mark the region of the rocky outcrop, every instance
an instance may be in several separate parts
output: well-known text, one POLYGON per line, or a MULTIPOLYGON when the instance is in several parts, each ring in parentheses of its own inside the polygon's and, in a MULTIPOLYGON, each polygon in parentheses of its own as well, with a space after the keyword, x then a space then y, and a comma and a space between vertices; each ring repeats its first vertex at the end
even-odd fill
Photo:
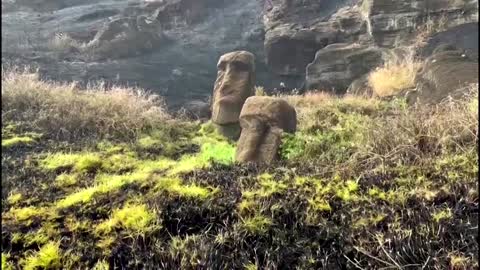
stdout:
POLYGON ((307 0, 305 1, 273 1, 274 7, 264 15, 264 22, 266 31, 265 38, 265 51, 268 65, 271 71, 285 78, 293 78, 291 85, 286 86, 290 88, 298 87, 303 81, 307 64, 313 61, 316 52, 329 44, 340 42, 353 42, 358 40, 361 34, 366 32, 366 26, 361 16, 360 10, 355 6, 349 6, 346 1, 339 0, 335 1, 319 1, 307 0))
POLYGON ((160 27, 160 25, 157 21, 149 22, 146 16, 139 16, 137 17, 131 17, 116 19, 107 23, 100 29, 92 40, 85 46, 83 50, 96 60, 111 59, 117 59, 134 55, 139 55, 147 53, 161 46, 166 40, 160 27))
POLYGON ((236 161, 241 162, 271 163, 276 159, 279 147, 281 143, 281 137, 283 132, 294 133, 296 130, 297 121, 295 109, 289 105, 286 101, 278 98, 261 96, 255 96, 247 99, 242 109, 240 116, 240 123, 242 130, 240 138, 237 145, 236 156, 236 161))
POLYGON ((333 93, 342 94, 346 92, 352 82, 360 78, 382 63, 382 51, 374 47, 356 44, 351 44, 341 43, 339 44, 332 44, 318 51, 313 62, 308 65, 306 69, 306 83, 308 89, 316 89, 324 91, 328 91, 333 93))
MULTIPOLYGON (((337 81, 331 79, 336 71, 328 71, 328 67, 337 68, 342 66, 335 62, 323 63, 314 57, 318 54, 323 57, 327 46, 340 43, 359 44, 363 47, 388 49, 414 41, 419 30, 426 23, 441 24, 447 31, 439 34, 429 41, 432 48, 446 40, 451 40, 458 45, 463 42, 467 56, 473 57, 476 53, 471 54, 474 35, 466 39, 460 36, 467 32, 479 34, 473 28, 478 20, 478 0, 304 0, 271 0, 271 4, 257 0, 61 0, 4 0, 2 4, 2 62, 26 63, 31 66, 38 67, 43 78, 84 83, 94 80, 101 80, 110 83, 138 86, 164 96, 170 107, 176 110, 188 100, 204 100, 210 95, 216 73, 215 66, 217 58, 230 51, 245 50, 253 52, 256 57, 257 83, 269 90, 280 85, 287 91, 304 86, 337 89, 339 93, 344 93, 349 80, 359 82, 359 72, 340 76, 337 81), (60 32, 70 37, 61 40, 56 46, 46 46, 60 32), (137 27, 139 18, 144 18, 145 26, 142 30, 137 27)), ((343 64, 346 73, 355 67, 343 64)), ((338 60, 350 57, 340 55, 338 60)), ((366 52, 367 62, 371 55, 366 52)))
MULTIPOLYGON (((96 1, 78 0, 48 11, 38 10, 23 5, 15 4, 6 13, 2 8, 2 62, 26 63, 38 69, 42 78, 63 81, 77 81, 81 84, 98 80, 122 85, 137 86, 165 97, 166 101, 170 108, 176 110, 190 100, 205 100, 211 95, 217 71, 215 67, 219 57, 227 52, 239 50, 246 50, 254 52, 257 58, 256 69, 258 84, 264 86, 268 89, 279 83, 267 69, 263 52, 263 25, 261 20, 262 4, 257 0, 157 0, 153 1, 135 0, 100 0, 96 1), (84 46, 96 39, 110 22, 135 19, 142 16, 146 17, 148 24, 158 22, 158 29, 154 31, 131 31, 133 35, 125 42, 115 39, 111 42, 106 42, 101 46, 83 50, 84 46), (67 34, 80 49, 75 53, 58 53, 58 49, 46 46, 57 33, 67 34)), ((120 37, 129 31, 128 27, 118 32, 120 37)), ((61 4, 67 0, 54 0, 61 4)))
MULTIPOLYGON (((315 74, 314 67, 318 66, 320 61, 314 57, 317 53, 321 55, 328 50, 323 51, 326 46, 336 43, 345 43, 349 44, 358 43, 368 47, 391 48, 412 43, 416 39, 421 27, 428 23, 434 27, 441 24, 447 28, 478 20, 478 0, 453 1, 449 0, 409 0, 405 1, 389 0, 369 0, 347 1, 338 0, 326 1, 307 0, 303 1, 280 0, 273 2, 273 8, 268 11, 264 17, 264 23, 266 30, 265 47, 267 62, 272 72, 287 78, 298 78, 289 88, 298 87, 307 73, 306 84, 315 87, 333 87, 332 84, 313 83, 308 81, 323 80, 318 78, 324 76, 329 77, 329 75, 315 74), (307 68, 308 63, 312 64, 307 68)), ((343 80, 341 94, 348 86, 343 85, 353 82, 355 76, 339 74, 342 78, 338 80, 343 80)), ((318 71, 324 71, 323 67, 319 67, 318 71)), ((320 63, 321 66, 330 64, 320 63)), ((366 54, 367 59, 371 55, 366 54)))
POLYGON ((226 54, 220 57, 217 65, 218 73, 214 88, 211 108, 212 114, 212 122, 219 127, 220 132, 224 135, 232 139, 237 139, 239 135, 239 116, 246 99, 254 94, 255 78, 255 56, 249 52, 243 51, 234 51, 226 54))
POLYGON ((404 44, 412 41, 417 36, 416 29, 429 21, 439 24, 443 21, 444 27, 450 27, 464 23, 478 21, 478 0, 453 1, 449 0, 408 0, 404 1, 388 0, 364 0, 362 4, 362 11, 366 19, 368 27, 368 32, 373 38, 376 45, 384 47, 392 47, 404 44))
POLYGON ((478 59, 478 43, 479 32, 478 22, 470 23, 459 25, 438 33, 434 35, 429 39, 427 43, 420 51, 420 55, 424 57, 430 56, 437 47, 442 44, 450 44, 455 46, 458 50, 462 50, 466 56, 472 59, 478 59))
POLYGON ((433 104, 440 102, 448 97, 455 98, 461 97, 465 92, 470 84, 478 83, 478 61, 468 58, 461 50, 457 50, 450 45, 441 45, 435 50, 432 56, 428 58, 420 71, 415 78, 416 86, 416 91, 412 91, 407 94, 407 101, 411 104, 418 102, 420 103, 433 104))

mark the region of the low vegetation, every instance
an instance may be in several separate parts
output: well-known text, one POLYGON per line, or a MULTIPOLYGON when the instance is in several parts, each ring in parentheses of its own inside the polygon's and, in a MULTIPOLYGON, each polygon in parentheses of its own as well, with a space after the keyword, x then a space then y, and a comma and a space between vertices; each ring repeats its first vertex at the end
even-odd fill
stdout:
POLYGON ((393 54, 388 56, 383 66, 379 67, 368 75, 368 81, 369 85, 372 89, 375 96, 382 97, 394 96, 404 90, 415 88, 415 78, 418 71, 421 67, 421 62, 415 58, 415 48, 407 48, 402 51, 399 50, 398 55, 393 54))
POLYGON ((54 138, 79 139, 93 137, 131 138, 144 131, 165 123, 169 116, 165 110, 162 101, 138 89, 130 89, 114 87, 105 92, 100 85, 92 85, 85 91, 79 90, 75 83, 69 84, 62 84, 38 80, 38 74, 33 73, 3 70, 2 75, 2 123, 17 122, 30 122, 31 128, 42 130, 44 134, 54 138))
POLYGON ((91 89, 82 92, 73 86, 43 82, 28 73, 6 72, 2 82, 2 151, 2 269, 117 269, 147 269, 160 267, 166 269, 409 269, 478 269, 478 154, 478 95, 476 91, 464 100, 427 107, 418 106, 408 107, 401 98, 388 101, 350 96, 340 98, 313 92, 300 96, 283 96, 298 112, 298 132, 283 138, 279 161, 271 166, 243 165, 234 163, 235 144, 220 136, 209 123, 187 122, 171 119, 162 105, 148 96, 129 89, 107 91, 91 89), (4 147, 5 140, 32 137, 32 143, 13 143, 4 147))

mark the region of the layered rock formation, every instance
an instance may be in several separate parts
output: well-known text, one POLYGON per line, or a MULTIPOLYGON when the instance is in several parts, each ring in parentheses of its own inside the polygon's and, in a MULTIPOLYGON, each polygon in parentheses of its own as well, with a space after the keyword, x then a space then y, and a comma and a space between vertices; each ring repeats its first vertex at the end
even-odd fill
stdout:
POLYGON ((352 82, 360 78, 372 70, 372 67, 379 66, 382 62, 382 51, 375 47, 356 44, 337 43, 328 46, 323 49, 318 51, 313 62, 306 66, 306 83, 308 89, 330 90, 333 92, 343 94, 352 82))
POLYGON ((257 83, 270 89, 281 84, 283 89, 316 88, 342 94, 349 88, 362 89, 366 72, 383 63, 377 59, 380 51, 415 42, 418 34, 427 25, 441 25, 446 31, 433 37, 421 55, 428 58, 435 47, 447 40, 453 42, 469 56, 478 59, 478 44, 471 46, 478 35, 478 0, 300 0, 272 0, 272 7, 260 0, 81 0, 4 0, 2 4, 2 63, 10 62, 39 66, 41 75, 50 79, 85 82, 95 80, 139 86, 165 96, 170 107, 177 107, 190 100, 205 100, 210 94, 215 78, 215 60, 226 52, 240 50, 251 51, 256 57, 257 83), (59 32, 71 38, 61 39, 52 46, 48 45, 59 32))
POLYGON ((442 25, 445 29, 471 22, 478 22, 478 0, 461 0, 457 1, 443 0, 416 0, 398 1, 394 0, 320 1, 309 0, 301 1, 280 0, 275 2, 274 6, 264 17, 264 23, 266 31, 265 40, 265 48, 268 64, 272 71, 283 77, 285 81, 290 82, 289 88, 297 87, 302 84, 305 78, 306 88, 316 88, 337 93, 345 93, 352 82, 356 80, 355 89, 361 84, 361 75, 381 64, 378 60, 378 48, 388 49, 409 44, 415 41, 421 28, 427 24, 434 25, 442 25), (360 60, 351 62, 347 60, 352 56, 353 49, 338 49, 342 47, 348 48, 358 43, 360 60), (363 56, 365 60, 359 70, 358 62, 363 62, 363 56))
POLYGON ((448 97, 455 98, 461 98, 465 88, 468 88, 470 84, 478 83, 478 73, 479 69, 478 62, 470 58, 462 51, 457 49, 453 46, 439 46, 427 60, 421 70, 417 75, 415 79, 416 85, 416 90, 407 94, 407 101, 411 104, 415 102, 434 104, 440 102, 448 97))
POLYGON ((168 105, 176 109, 190 100, 205 100, 210 96, 217 72, 215 68, 218 58, 229 51, 246 50, 254 52, 257 57, 257 82, 270 89, 275 81, 267 70, 263 54, 263 25, 261 20, 262 4, 256 0, 155 0, 151 1, 137 0, 105 0, 95 1, 39 0, 33 1, 13 0, 8 3, 2 3, 2 32, 2 63, 25 64, 35 67, 39 67, 42 77, 62 81, 78 81, 82 83, 89 81, 101 80, 111 83, 142 87, 165 97, 168 105), (109 32, 109 25, 116 22, 127 22, 127 26, 116 32, 116 37, 100 46, 86 46, 95 44, 102 32, 109 32), (147 31, 135 29, 136 21, 143 16, 147 26, 155 26, 147 31), (59 46, 50 46, 52 40, 59 32, 72 39, 61 40, 59 46), (47 9, 43 8, 48 1, 54 3, 47 9), (64 53, 65 47, 78 49, 64 53))

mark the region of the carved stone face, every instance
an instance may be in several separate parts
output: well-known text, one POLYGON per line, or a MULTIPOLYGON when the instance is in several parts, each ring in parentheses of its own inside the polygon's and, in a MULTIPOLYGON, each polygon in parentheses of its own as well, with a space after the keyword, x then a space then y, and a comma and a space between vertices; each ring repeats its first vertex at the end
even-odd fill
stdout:
POLYGON ((218 71, 217 78, 215 84, 212 101, 212 122, 218 125, 224 125, 239 123, 239 116, 243 105, 246 99, 254 94, 255 70, 254 55, 245 51, 236 51, 221 56, 217 65, 218 71))
POLYGON ((262 97, 257 96, 248 98, 241 112, 240 119, 240 124, 242 129, 239 141, 237 145, 236 160, 240 162, 254 162, 269 163, 276 159, 281 140, 281 136, 283 132, 293 133, 296 129, 296 113, 295 109, 282 99, 269 97, 262 97))

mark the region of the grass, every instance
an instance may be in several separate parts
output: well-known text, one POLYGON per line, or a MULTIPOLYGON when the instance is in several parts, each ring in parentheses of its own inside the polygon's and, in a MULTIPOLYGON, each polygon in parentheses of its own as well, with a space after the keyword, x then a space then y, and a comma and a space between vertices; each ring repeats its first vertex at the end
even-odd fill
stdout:
POLYGON ((70 53, 74 50, 76 50, 80 51, 84 49, 85 49, 86 44, 78 42, 72 38, 67 34, 63 33, 63 35, 56 35, 52 38, 49 41, 47 45, 50 50, 61 53, 70 53))
POLYGON ((262 86, 255 86, 255 96, 265 96, 267 95, 264 87, 262 86))
MULTIPOLYGON (((478 94, 473 92, 464 100, 429 106, 407 106, 403 99, 383 100, 353 96, 337 97, 319 92, 309 92, 301 96, 281 96, 296 108, 299 120, 297 133, 283 138, 280 161, 269 166, 234 163, 235 144, 220 136, 211 125, 167 120, 160 114, 151 127, 138 129, 128 136, 122 132, 107 130, 101 125, 89 135, 72 141, 70 136, 56 136, 31 115, 20 113, 21 119, 11 116, 13 110, 2 108, 2 117, 10 120, 2 126, 2 137, 11 138, 34 132, 45 134, 35 147, 18 147, 2 156, 2 268, 19 266, 32 269, 85 268, 104 269, 120 265, 127 269, 154 268, 161 264, 164 269, 195 269, 206 267, 213 269, 355 269, 407 268, 411 265, 425 265, 425 269, 478 269, 477 243, 478 173, 477 135, 478 131, 478 94)), ((38 103, 37 111, 48 111, 49 103, 38 103)))
POLYGON ((421 62, 415 58, 415 53, 414 49, 407 49, 404 55, 390 55, 382 67, 380 67, 373 71, 368 75, 368 82, 373 91, 374 95, 380 97, 386 97, 393 96, 404 90, 410 89, 415 87, 415 78, 417 73, 421 66, 421 62))
POLYGON ((1 258, 2 262, 2 266, 1 268, 5 270, 12 270, 13 268, 13 266, 8 261, 8 260, 10 256, 7 254, 2 253, 1 258))
POLYGON ((157 219, 156 215, 149 210, 146 205, 142 204, 138 205, 132 204, 124 207, 120 209, 115 209, 111 217, 107 220, 99 224, 94 230, 99 233, 104 234, 112 232, 115 228, 119 228, 124 229, 136 235, 142 235, 152 229, 155 224, 156 219, 157 219))
POLYGON ((23 197, 24 196, 20 193, 13 193, 8 196, 7 200, 9 204, 14 205, 21 201, 23 197))
POLYGON ((57 176, 54 183, 60 187, 66 187, 73 186, 78 183, 79 179, 79 175, 75 174, 68 174, 64 173, 57 176))
POLYGON ((24 136, 26 137, 16 137, 3 140, 2 141, 2 148, 10 148, 15 146, 24 145, 30 145, 36 142, 34 138, 28 137, 24 136))
POLYGON ((56 208, 67 208, 77 204, 87 203, 91 201, 95 195, 105 194, 110 192, 115 191, 124 186, 136 182, 140 182, 145 181, 149 178, 150 174, 142 172, 135 173, 120 175, 112 175, 102 174, 97 176, 96 179, 97 185, 82 189, 76 192, 69 195, 63 199, 59 200, 56 204, 56 208))
POLYGON ((272 221, 270 218, 263 216, 258 215, 256 216, 247 218, 242 221, 242 223, 241 227, 246 231, 249 233, 256 235, 262 235, 268 232, 268 231, 272 225, 272 221))
POLYGON ((158 180, 158 184, 156 185, 155 189, 159 191, 165 191, 173 195, 185 198, 195 198, 199 199, 204 200, 210 197, 215 193, 215 189, 209 189, 198 186, 194 184, 188 185, 183 185, 180 179, 174 178, 164 178, 158 180))
POLYGON ((47 156, 42 162, 41 167, 46 170, 53 171, 63 170, 68 169, 72 169, 77 172, 90 172, 96 170, 102 166, 102 160, 99 155, 95 153, 88 153, 73 154, 69 154, 57 153, 47 156))
POLYGON ((2 70, 2 121, 18 121, 29 120, 31 125, 45 131, 45 135, 56 138, 79 139, 89 136, 102 137, 112 137, 131 138, 141 132, 162 124, 169 118, 162 101, 157 98, 148 95, 142 90, 130 88, 113 87, 107 91, 100 85, 92 85, 83 91, 75 84, 66 84, 41 81, 38 74, 26 71, 12 70, 2 70))
POLYGON ((48 214, 47 213, 45 208, 30 206, 29 207, 19 208, 11 208, 9 212, 7 213, 15 220, 21 222, 31 222, 31 219, 35 217, 44 217, 48 214))
POLYGON ((49 242, 40 248, 40 250, 35 254, 28 256, 25 260, 24 265, 24 269, 29 270, 34 270, 39 268, 48 269, 53 269, 61 267, 61 252, 59 246, 61 244, 54 242, 49 242))

